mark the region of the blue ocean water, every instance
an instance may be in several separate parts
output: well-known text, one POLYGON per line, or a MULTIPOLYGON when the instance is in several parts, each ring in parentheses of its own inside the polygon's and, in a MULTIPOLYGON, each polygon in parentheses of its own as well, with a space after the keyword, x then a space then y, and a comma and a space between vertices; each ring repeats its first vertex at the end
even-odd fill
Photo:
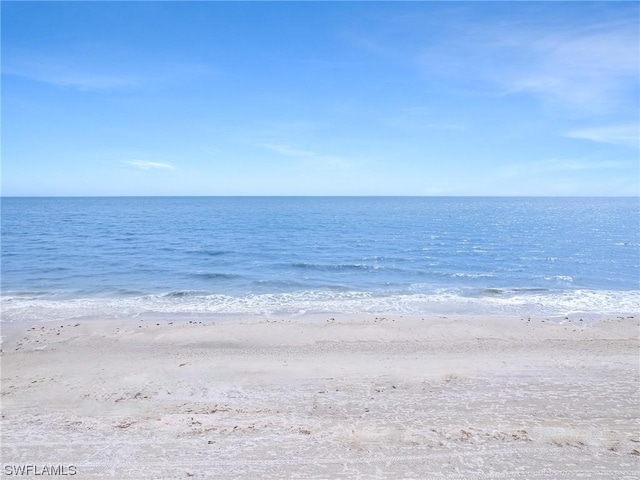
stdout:
POLYGON ((359 313, 475 313, 560 315, 573 312, 635 312, 640 310, 640 204, 637 198, 495 198, 473 197, 132 197, 124 198, 2 198, 2 319, 11 321, 96 317, 129 317, 150 314, 247 314, 278 315, 311 312, 359 313))

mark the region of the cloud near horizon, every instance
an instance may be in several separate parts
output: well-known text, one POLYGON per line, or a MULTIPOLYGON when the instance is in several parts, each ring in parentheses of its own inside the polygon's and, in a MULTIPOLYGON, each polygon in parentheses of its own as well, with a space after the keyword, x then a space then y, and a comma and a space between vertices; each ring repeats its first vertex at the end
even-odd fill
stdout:
POLYGON ((568 173, 573 172, 607 170, 632 169, 634 166, 632 162, 626 161, 614 161, 610 160, 602 161, 594 161, 586 159, 549 159, 545 160, 523 163, 516 163, 502 166, 495 171, 499 176, 509 178, 529 178, 546 174, 550 172, 564 172, 568 173))

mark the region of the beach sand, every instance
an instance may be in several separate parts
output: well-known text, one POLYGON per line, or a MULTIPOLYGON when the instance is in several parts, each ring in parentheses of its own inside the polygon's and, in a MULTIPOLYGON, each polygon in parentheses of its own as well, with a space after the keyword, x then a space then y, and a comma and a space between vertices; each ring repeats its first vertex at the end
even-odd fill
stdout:
POLYGON ((61 465, 76 478, 148 479, 153 478, 250 478, 510 479, 639 478, 640 465, 639 317, 606 315, 601 318, 431 317, 321 315, 286 319, 266 318, 88 321, 2 325, 2 476, 16 479, 15 468, 30 464, 36 469, 61 465))

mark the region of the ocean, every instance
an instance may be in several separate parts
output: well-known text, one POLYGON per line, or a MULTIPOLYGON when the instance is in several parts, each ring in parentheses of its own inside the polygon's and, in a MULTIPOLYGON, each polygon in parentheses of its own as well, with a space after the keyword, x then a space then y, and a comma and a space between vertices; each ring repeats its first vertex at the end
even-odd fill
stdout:
POLYGON ((637 198, 370 197, 93 197, 89 198, 2 198, 2 262, 1 266, 2 318, 4 322, 99 318, 132 318, 161 315, 182 318, 203 315, 252 315, 293 317, 307 313, 430 314, 561 315, 575 314, 640 312, 640 204, 637 198))

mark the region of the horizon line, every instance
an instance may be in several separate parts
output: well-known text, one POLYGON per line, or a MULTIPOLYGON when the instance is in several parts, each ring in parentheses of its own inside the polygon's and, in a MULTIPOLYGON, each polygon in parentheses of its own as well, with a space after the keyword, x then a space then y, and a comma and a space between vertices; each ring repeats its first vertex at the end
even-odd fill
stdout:
POLYGON ((11 198, 636 198, 640 199, 640 194, 634 195, 256 195, 243 195, 0 195, 0 200, 11 198))

